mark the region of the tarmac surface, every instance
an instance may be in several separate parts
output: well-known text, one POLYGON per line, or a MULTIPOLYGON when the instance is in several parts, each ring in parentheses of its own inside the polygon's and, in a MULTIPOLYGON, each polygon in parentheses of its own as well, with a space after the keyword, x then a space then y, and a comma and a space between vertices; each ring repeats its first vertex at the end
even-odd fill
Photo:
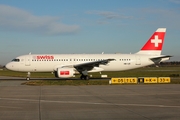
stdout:
POLYGON ((106 120, 123 119, 130 120, 134 119, 141 120, 180 120, 180 84, 161 84, 145 85, 141 84, 137 85, 98 85, 76 86, 30 86, 22 85, 20 84, 27 81, 23 79, 15 79, 7 80, 7 78, 0 77, 0 120, 69 120, 73 119, 82 120, 87 119, 92 120, 96 119, 99 120, 101 119, 106 120))

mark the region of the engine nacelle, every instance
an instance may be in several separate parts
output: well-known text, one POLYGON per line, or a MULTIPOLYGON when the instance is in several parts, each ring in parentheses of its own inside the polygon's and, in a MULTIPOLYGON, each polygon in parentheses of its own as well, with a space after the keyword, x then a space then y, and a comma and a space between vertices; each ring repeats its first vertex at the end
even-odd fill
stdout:
POLYGON ((73 77, 75 73, 76 72, 72 69, 74 68, 57 68, 57 71, 55 71, 55 76, 59 78, 66 78, 73 77))

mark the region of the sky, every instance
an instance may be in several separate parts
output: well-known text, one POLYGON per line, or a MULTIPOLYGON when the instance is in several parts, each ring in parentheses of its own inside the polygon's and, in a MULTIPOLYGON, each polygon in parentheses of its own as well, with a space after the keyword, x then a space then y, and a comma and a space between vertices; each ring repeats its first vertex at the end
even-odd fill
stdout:
POLYGON ((134 53, 138 52, 156 29, 162 27, 167 29, 162 54, 168 55, 172 55, 171 61, 180 61, 180 0, 0 0, 0 65, 4 65, 9 62, 14 58, 18 56, 31 53, 34 54, 69 54, 73 53, 82 54, 86 53, 90 54, 99 53, 134 53))

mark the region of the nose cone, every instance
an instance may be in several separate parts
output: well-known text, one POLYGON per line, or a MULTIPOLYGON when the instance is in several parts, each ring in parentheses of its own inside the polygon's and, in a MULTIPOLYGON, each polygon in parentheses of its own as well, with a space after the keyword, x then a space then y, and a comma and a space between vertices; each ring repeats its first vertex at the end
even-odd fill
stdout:
POLYGON ((13 70, 14 66, 13 67, 12 63, 8 63, 8 65, 7 63, 5 67, 9 70, 13 70))

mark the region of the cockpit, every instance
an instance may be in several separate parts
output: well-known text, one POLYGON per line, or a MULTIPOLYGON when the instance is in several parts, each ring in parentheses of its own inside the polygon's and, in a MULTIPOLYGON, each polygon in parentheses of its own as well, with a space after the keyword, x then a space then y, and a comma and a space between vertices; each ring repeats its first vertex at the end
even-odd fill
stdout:
POLYGON ((20 59, 16 59, 18 58, 14 59, 13 58, 12 62, 20 62, 20 59))

